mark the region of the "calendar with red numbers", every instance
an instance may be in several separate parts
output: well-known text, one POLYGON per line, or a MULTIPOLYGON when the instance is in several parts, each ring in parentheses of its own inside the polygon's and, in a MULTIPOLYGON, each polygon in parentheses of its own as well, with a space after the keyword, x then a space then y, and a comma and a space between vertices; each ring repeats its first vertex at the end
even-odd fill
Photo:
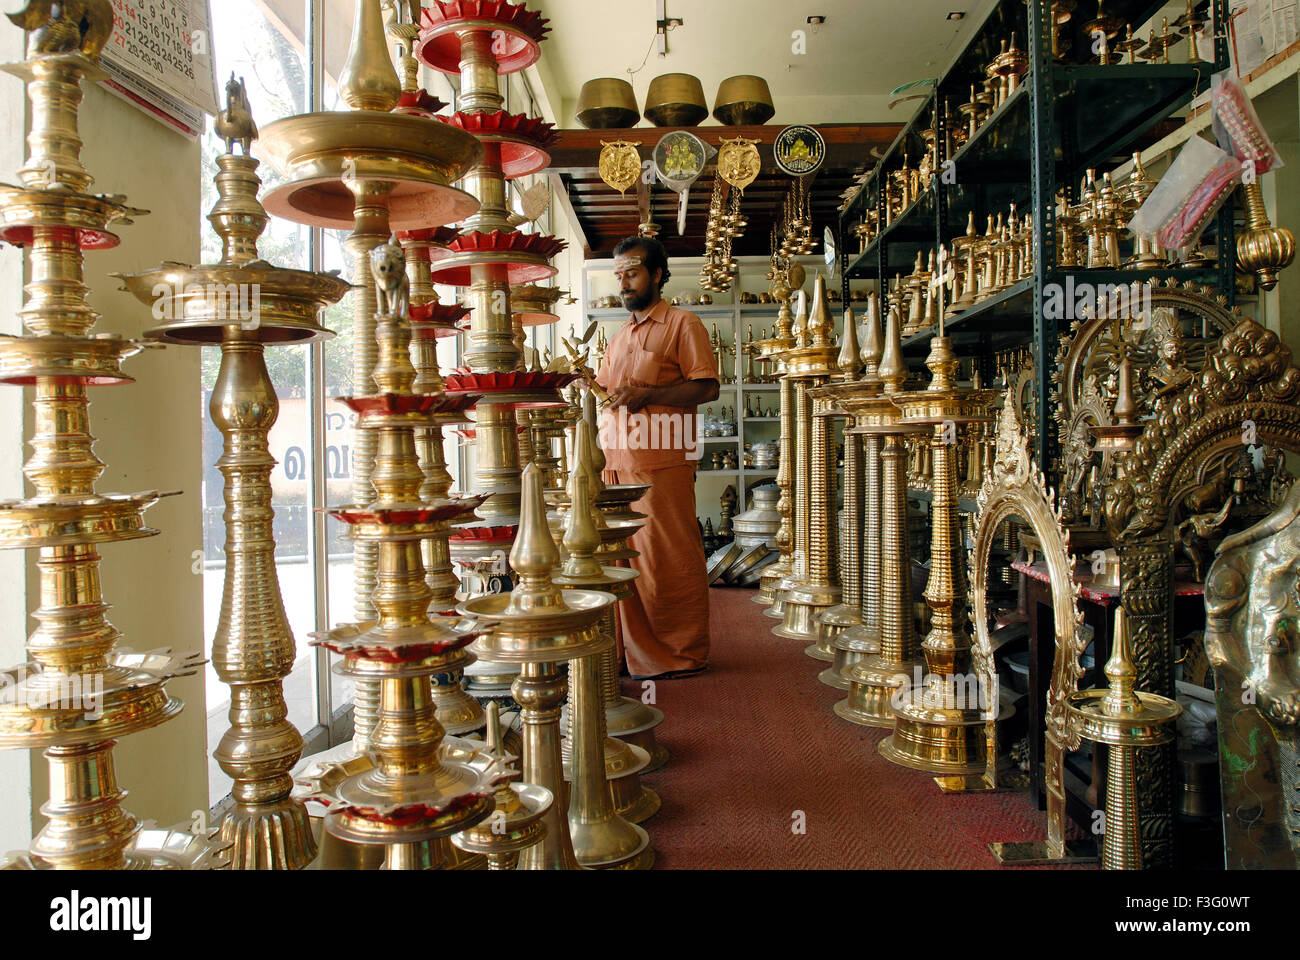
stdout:
POLYGON ((112 0, 115 21, 114 31, 102 53, 100 65, 110 75, 105 85, 167 124, 196 138, 205 127, 204 115, 217 112, 217 103, 209 0, 112 0))

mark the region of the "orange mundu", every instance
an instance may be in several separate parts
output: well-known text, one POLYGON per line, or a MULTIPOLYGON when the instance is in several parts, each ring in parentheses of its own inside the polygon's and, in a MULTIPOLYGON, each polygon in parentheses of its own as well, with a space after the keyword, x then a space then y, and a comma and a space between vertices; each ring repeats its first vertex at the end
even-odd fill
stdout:
MULTIPOLYGON (((709 598, 704 554, 696 518, 694 479, 699 452, 694 409, 652 404, 639 411, 649 416, 641 419, 609 410, 603 415, 600 434, 606 460, 606 484, 650 483, 650 490, 634 507, 647 516, 644 527, 630 539, 630 546, 641 554, 629 564, 640 572, 633 596, 619 605, 620 634, 630 674, 642 677, 706 666, 709 648, 709 598), (637 431, 648 421, 652 428, 644 438, 637 431)), ((641 321, 630 320, 610 339, 596 383, 608 391, 627 385, 670 386, 692 380, 720 378, 707 333, 699 317, 659 300, 641 321)))

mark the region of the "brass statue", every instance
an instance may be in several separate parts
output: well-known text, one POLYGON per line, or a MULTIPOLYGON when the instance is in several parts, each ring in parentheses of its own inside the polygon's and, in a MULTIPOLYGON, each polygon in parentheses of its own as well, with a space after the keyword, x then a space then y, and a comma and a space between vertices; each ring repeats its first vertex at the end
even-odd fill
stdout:
POLYGON ((1300 536, 1300 486, 1293 486, 1282 508, 1257 525, 1223 540, 1206 582, 1206 648, 1215 676, 1226 860, 1228 869, 1300 869, 1300 755, 1296 754, 1300 730, 1300 536))
POLYGON ((24 10, 6 15, 11 22, 30 33, 28 41, 29 55, 79 52, 91 60, 97 60, 113 29, 114 17, 110 0, 29 0, 24 10))
POLYGON ((234 154, 234 144, 239 143, 245 156, 250 155, 251 143, 258 135, 257 127, 252 115, 243 77, 236 80, 233 71, 226 87, 227 105, 217 116, 214 122, 214 132, 225 141, 227 154, 234 154))
POLYGON ((389 241, 372 249, 369 254, 371 272, 376 284, 377 300, 378 305, 376 315, 400 319, 405 318, 408 314, 410 294, 409 279, 406 273, 404 252, 396 240, 390 237, 389 241))

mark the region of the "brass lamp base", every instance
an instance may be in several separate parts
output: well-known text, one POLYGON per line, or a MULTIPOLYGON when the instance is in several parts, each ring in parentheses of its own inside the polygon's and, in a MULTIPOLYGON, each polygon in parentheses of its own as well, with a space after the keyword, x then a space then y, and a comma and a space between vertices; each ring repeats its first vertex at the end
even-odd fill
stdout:
POLYGON ((861 624, 861 617, 857 606, 840 603, 822 611, 814 618, 817 629, 817 641, 804 652, 812 658, 834 663, 836 652, 834 641, 844 630, 861 624))
MULTIPOLYGON (((987 723, 981 712, 976 710, 927 706, 925 700, 928 690, 914 688, 910 695, 895 712, 894 734, 880 742, 878 749, 881 755, 892 762, 906 767, 951 777, 982 774, 987 768, 987 723)), ((1012 708, 1000 705, 997 721, 1001 722, 1011 715, 1012 708)))
POLYGON ((821 672, 818 678, 820 682, 839 690, 849 691, 851 686, 848 674, 848 669, 867 656, 880 653, 880 644, 878 635, 860 622, 839 632, 829 643, 834 652, 832 665, 821 672))
POLYGON ((849 683, 848 697, 834 705, 833 710, 837 716, 856 724, 891 729, 896 725, 894 703, 910 695, 914 671, 924 668, 922 662, 893 663, 885 660, 878 655, 868 655, 846 669, 845 676, 849 683))
MULTIPOLYGON (((824 610, 837 604, 840 598, 839 589, 825 584, 800 583, 786 594, 783 610, 784 617, 782 625, 772 631, 777 637, 808 642, 815 645, 818 638, 817 616, 824 610)), ((829 661, 833 659, 833 653, 828 650, 815 658, 829 661)), ((818 646, 819 653, 823 653, 818 646)))
POLYGON ((1068 841, 1063 856, 1054 857, 1049 854, 1047 841, 1013 842, 995 842, 987 845, 999 864, 1006 866, 1027 866, 1081 863, 1095 863, 1100 859, 1095 840, 1068 841))
POLYGON ((280 869, 295 870, 304 868, 316 858, 318 850, 311 826, 311 819, 302 803, 289 796, 275 803, 237 805, 225 816, 220 825, 220 837, 223 842, 233 844, 231 869, 280 869))
POLYGON ((628 697, 620 697, 614 705, 606 708, 607 731, 609 736, 646 751, 650 757, 650 762, 640 773, 653 772, 665 766, 670 758, 669 750, 656 742, 655 729, 663 722, 664 714, 657 708, 628 697))
POLYGON ((784 611, 788 592, 798 586, 800 582, 792 574, 788 573, 773 585, 773 601, 761 615, 778 620, 784 620, 784 611))
POLYGON ((760 579, 758 593, 751 599, 754 603, 765 606, 769 606, 776 600, 778 584, 790 574, 790 567, 787 559, 781 558, 764 571, 760 579))

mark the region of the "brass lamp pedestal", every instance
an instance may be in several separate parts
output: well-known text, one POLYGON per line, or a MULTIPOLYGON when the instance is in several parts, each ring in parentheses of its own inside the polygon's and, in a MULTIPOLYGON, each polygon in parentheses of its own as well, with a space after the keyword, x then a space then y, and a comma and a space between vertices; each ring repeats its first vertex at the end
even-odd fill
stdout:
POLYGON ((795 579, 784 593, 783 624, 772 631, 777 636, 810 643, 808 654, 829 661, 834 656, 817 645, 816 615, 840 601, 840 589, 830 581, 828 513, 833 467, 826 417, 815 416, 809 390, 834 375, 837 349, 831 341, 833 330, 826 299, 824 277, 818 273, 814 288, 814 302, 805 327, 796 329, 797 345, 784 354, 789 376, 796 384, 795 553, 795 579))
MULTIPOLYGON (((521 673, 512 686, 514 698, 521 706, 524 725, 523 773, 526 780, 550 790, 557 799, 543 819, 547 830, 544 840, 521 853, 519 869, 578 869, 579 863, 571 836, 567 803, 557 802, 565 795, 558 720, 566 686, 554 663, 601 654, 607 643, 597 626, 606 609, 616 602, 608 593, 577 589, 561 591, 550 579, 561 558, 547 527, 541 471, 532 464, 523 471, 523 497, 519 532, 509 558, 521 581, 509 594, 480 596, 462 603, 457 611, 481 624, 488 632, 476 642, 476 649, 492 662, 523 664, 521 673)), ((584 736, 581 791, 584 804, 600 793, 590 781, 604 778, 599 739, 584 736)), ((576 668, 583 692, 583 707, 594 702, 594 672, 576 668)), ((591 711, 579 715, 584 731, 589 733, 591 711)))
MULTIPOLYGON (((786 276, 782 275, 773 280, 772 291, 780 305, 773 337, 756 343, 758 359, 773 368, 770 376, 779 381, 779 412, 780 420, 778 469, 776 483, 780 493, 777 505, 780 522, 776 538, 779 558, 764 570, 754 602, 770 607, 777 602, 778 586, 792 571, 793 533, 792 489, 795 433, 794 421, 795 407, 794 382, 787 376, 789 369, 785 363, 784 353, 795 346, 790 308, 791 287, 786 276)), ((769 609, 765 614, 782 620, 782 615, 779 607, 775 613, 769 609)))
POLYGON ((78 119, 82 81, 107 79, 95 62, 112 29, 112 11, 94 8, 77 20, 29 4, 28 60, 2 68, 26 81, 31 121, 28 158, 20 173, 22 185, 0 184, 0 240, 27 249, 29 276, 20 313, 23 336, 0 335, 0 382, 33 390, 32 455, 23 467, 34 493, 28 498, 0 503, 0 549, 37 550, 40 605, 33 613, 38 625, 27 641, 25 662, 0 672, 0 749, 43 750, 48 766, 49 798, 40 809, 48 820, 26 851, 3 859, 5 869, 212 869, 226 866, 228 844, 207 830, 191 836, 185 828, 151 829, 120 807, 125 794, 116 781, 114 747, 118 739, 165 723, 184 707, 164 687, 174 677, 192 676, 202 663, 201 654, 172 655, 168 648, 136 653, 120 647, 102 593, 99 546, 157 535, 143 516, 165 493, 100 494, 94 489, 106 466, 94 453, 89 417, 89 387, 131 383, 120 365, 147 345, 110 334, 91 334, 98 317, 87 302, 83 251, 115 246, 119 239, 106 228, 147 212, 129 207, 122 196, 88 194, 93 180, 81 164, 78 119))
MULTIPOLYGON (((911 562, 907 533, 907 466, 906 435, 925 428, 899 425, 901 413, 894 400, 908 377, 902 352, 899 311, 895 306, 887 314, 883 352, 872 351, 880 356, 874 378, 871 374, 870 356, 861 392, 840 401, 855 418, 854 434, 864 437, 866 504, 866 574, 863 595, 865 603, 863 627, 848 630, 838 638, 842 645, 857 644, 863 655, 842 670, 849 687, 847 697, 833 706, 836 716, 862 725, 893 728, 895 701, 910 689, 916 672, 923 664, 915 634, 912 607, 911 562)), ((869 345, 876 332, 868 328, 869 345)))
POLYGON ((961 390, 955 384, 958 361, 941 329, 933 339, 926 363, 934 376, 927 390, 899 393, 892 398, 902 411, 901 425, 931 426, 933 492, 931 507, 932 538, 929 577, 924 595, 931 612, 931 631, 922 644, 927 670, 924 680, 895 705, 895 733, 878 745, 881 755, 900 765, 952 777, 983 774, 988 754, 986 721, 990 710, 998 721, 1011 711, 1001 705, 995 681, 990 691, 971 669, 970 644, 964 628, 958 630, 957 617, 965 615, 965 584, 957 557, 960 548, 957 518, 955 457, 957 424, 985 422, 979 411, 987 407, 986 391, 961 390))
POLYGON ((234 808, 220 822, 221 837, 233 843, 233 869, 302 869, 317 856, 306 808, 290 796, 293 785, 290 772, 302 753, 302 735, 288 720, 282 685, 296 659, 295 642, 285 614, 275 567, 271 475, 275 462, 268 452, 268 434, 278 415, 278 402, 264 359, 265 344, 310 342, 333 334, 317 324, 319 310, 343 297, 349 286, 335 276, 274 268, 260 260, 256 243, 269 218, 257 200, 257 160, 233 154, 233 146, 218 159, 218 200, 209 218, 224 245, 221 263, 194 267, 173 262, 148 272, 122 277, 128 290, 146 305, 161 306, 169 321, 147 335, 170 343, 221 346, 222 360, 210 403, 211 417, 223 436, 224 452, 217 465, 225 478, 226 570, 221 611, 211 655, 218 677, 231 687, 230 726, 213 755, 233 781, 234 808), (256 302, 229 303, 231 290, 256 290, 256 302))

